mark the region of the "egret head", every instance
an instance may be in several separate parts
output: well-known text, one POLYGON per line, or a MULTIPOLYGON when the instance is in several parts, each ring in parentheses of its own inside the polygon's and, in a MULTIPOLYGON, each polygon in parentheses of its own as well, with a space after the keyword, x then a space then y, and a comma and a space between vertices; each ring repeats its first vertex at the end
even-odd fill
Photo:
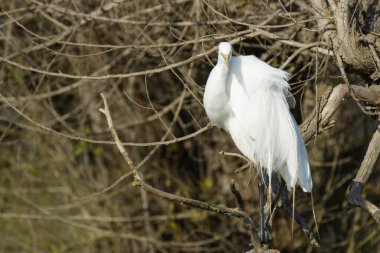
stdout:
POLYGON ((222 62, 224 64, 228 67, 228 63, 232 55, 232 47, 230 43, 226 42, 222 42, 219 44, 218 51, 218 62, 222 62))

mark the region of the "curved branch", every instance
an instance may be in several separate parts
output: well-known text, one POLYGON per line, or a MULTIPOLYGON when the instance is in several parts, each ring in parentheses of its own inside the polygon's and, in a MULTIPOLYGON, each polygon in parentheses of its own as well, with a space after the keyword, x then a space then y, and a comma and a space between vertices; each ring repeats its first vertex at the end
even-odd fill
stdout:
MULTIPOLYGON (((128 153, 125 149, 120 140, 114 127, 112 118, 109 109, 107 101, 104 95, 105 94, 101 94, 104 104, 104 108, 101 108, 100 111, 105 114, 107 121, 109 129, 119 150, 123 157, 126 162, 132 171, 134 175, 134 185, 142 187, 144 190, 164 199, 180 204, 184 204, 193 207, 209 211, 228 216, 232 216, 243 219, 248 231, 250 235, 251 241, 254 247, 254 252, 260 253, 269 252, 274 252, 273 250, 269 251, 262 248, 260 241, 256 232, 256 227, 253 221, 249 215, 244 211, 240 208, 234 209, 226 207, 219 205, 213 205, 197 200, 191 199, 165 192, 154 187, 148 184, 143 180, 139 174, 138 169, 134 164, 128 153)), ((235 196, 237 196, 236 191, 238 190, 231 185, 231 189, 235 196)), ((237 201, 240 202, 239 198, 237 201)))
POLYGON ((362 193, 364 185, 367 182, 379 155, 380 151, 380 118, 379 120, 379 124, 371 140, 364 158, 362 162, 359 170, 354 180, 349 192, 348 200, 349 204, 348 208, 351 208, 351 206, 356 206, 360 207, 364 210, 371 214, 374 219, 380 224, 380 209, 376 206, 362 197, 362 193))

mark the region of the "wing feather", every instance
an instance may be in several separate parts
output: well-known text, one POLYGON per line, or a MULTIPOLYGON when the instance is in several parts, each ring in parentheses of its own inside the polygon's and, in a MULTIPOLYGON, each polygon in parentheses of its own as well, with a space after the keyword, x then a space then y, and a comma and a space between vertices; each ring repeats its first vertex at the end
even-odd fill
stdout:
POLYGON ((230 105, 242 128, 250 137, 253 140, 251 148, 244 150, 240 150, 257 165, 267 168, 269 175, 272 170, 280 172, 287 184, 288 188, 293 187, 298 182, 304 191, 310 191, 312 186, 309 166, 306 149, 297 124, 289 111, 289 107, 295 106, 294 98, 288 90, 289 86, 287 81, 288 73, 272 67, 253 56, 240 56, 231 58, 229 77, 227 81, 227 94, 230 99, 230 105))

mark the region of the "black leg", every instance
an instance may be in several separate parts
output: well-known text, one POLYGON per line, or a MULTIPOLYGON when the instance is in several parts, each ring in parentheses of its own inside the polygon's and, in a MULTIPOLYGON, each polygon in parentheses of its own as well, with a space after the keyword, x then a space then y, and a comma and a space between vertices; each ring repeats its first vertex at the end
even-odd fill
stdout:
MULTIPOLYGON (((308 237, 312 245, 318 247, 320 246, 319 240, 317 238, 311 230, 308 225, 304 217, 299 213, 294 210, 294 220, 299 224, 303 231, 308 237)), ((288 197, 288 193, 287 191, 283 191, 281 195, 281 200, 286 211, 287 211, 288 215, 293 217, 293 208, 288 197)))
MULTIPOLYGON (((281 178, 275 173, 272 174, 271 182, 273 198, 271 203, 268 202, 264 209, 264 190, 265 182, 269 185, 269 177, 265 177, 265 181, 264 182, 261 173, 259 173, 259 179, 258 184, 259 192, 260 218, 260 222, 257 228, 258 234, 262 244, 268 244, 272 239, 270 231, 271 229, 271 223, 272 217, 277 206, 280 201, 282 202, 282 206, 287 212, 291 216, 293 216, 293 208, 288 196, 288 191, 285 189, 286 185, 285 181, 281 178)), ((303 231, 308 237, 312 245, 319 247, 319 242, 317 238, 308 226, 303 216, 299 212, 294 211, 294 218, 296 222, 300 225, 303 231)))
POLYGON ((286 185, 284 181, 282 179, 280 183, 279 180, 273 180, 273 177, 272 180, 272 184, 273 196, 272 201, 270 204, 270 209, 265 211, 265 223, 268 230, 272 225, 271 222, 272 215, 273 216, 283 191, 284 190, 286 185))
POLYGON ((260 172, 259 177, 258 187, 259 193, 259 199, 260 217, 260 232, 259 236, 262 243, 266 243, 267 242, 266 237, 266 226, 264 208, 264 181, 262 176, 260 172))

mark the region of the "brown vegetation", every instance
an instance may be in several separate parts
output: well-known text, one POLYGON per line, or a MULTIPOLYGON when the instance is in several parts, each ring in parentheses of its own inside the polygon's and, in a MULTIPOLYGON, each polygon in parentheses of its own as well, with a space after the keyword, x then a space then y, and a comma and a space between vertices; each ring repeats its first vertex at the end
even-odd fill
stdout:
POLYGON ((380 171, 378 159, 380 143, 379 113, 380 97, 380 2, 375 0, 246 1, 172 0, 168 1, 82 0, 1 0, 0 5, 0 217, 0 252, 244 252, 250 249, 249 243, 258 243, 252 227, 259 221, 256 172, 238 152, 228 134, 209 125, 202 104, 204 85, 215 60, 217 46, 220 41, 229 41, 234 44, 235 54, 254 54, 274 66, 284 69, 292 74, 290 82, 299 105, 293 113, 301 125, 302 134, 307 142, 314 183, 313 199, 321 246, 317 249, 305 233, 317 232, 313 217, 311 197, 297 189, 295 209, 305 217, 304 232, 296 223, 292 234, 292 218, 280 207, 273 220, 271 248, 284 252, 378 252, 380 248, 380 212, 378 208, 380 201, 380 171), (231 180, 235 181, 240 191, 230 191, 231 180))

